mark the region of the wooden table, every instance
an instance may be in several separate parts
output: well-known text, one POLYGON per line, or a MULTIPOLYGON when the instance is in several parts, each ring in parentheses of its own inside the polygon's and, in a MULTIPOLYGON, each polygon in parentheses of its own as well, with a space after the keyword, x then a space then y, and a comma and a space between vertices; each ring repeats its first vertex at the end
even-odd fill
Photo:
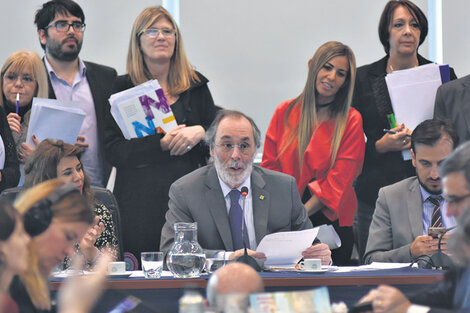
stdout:
MULTIPOLYGON (((321 286, 328 286, 330 297, 332 302, 344 301, 348 306, 353 304, 369 290, 379 284, 387 284, 395 286, 407 294, 414 292, 427 285, 436 283, 443 279, 442 272, 430 270, 423 270, 407 268, 401 269, 343 273, 331 272, 319 274, 290 272, 278 273, 261 273, 267 291, 305 290, 321 286)), ((172 278, 154 279, 112 279, 107 282, 107 290, 95 312, 107 312, 127 295, 134 295, 141 299, 150 306, 154 306, 163 312, 177 312, 177 301, 182 294, 184 286, 189 282, 205 288, 210 275, 205 275, 196 279, 176 279, 172 278)), ((52 281, 51 286, 52 290, 57 290, 62 281, 52 281)), ((146 312, 144 308, 141 312, 146 312)))

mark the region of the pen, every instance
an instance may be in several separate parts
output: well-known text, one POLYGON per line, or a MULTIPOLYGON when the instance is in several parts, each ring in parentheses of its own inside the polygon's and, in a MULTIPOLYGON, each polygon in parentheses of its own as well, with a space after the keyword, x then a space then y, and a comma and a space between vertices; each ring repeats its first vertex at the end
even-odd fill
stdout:
POLYGON ((17 93, 16 98, 16 114, 18 114, 19 110, 19 93, 17 93))
MULTIPOLYGON (((397 132, 392 130, 387 129, 383 129, 383 132, 391 134, 397 134, 397 132)), ((407 137, 411 137, 411 136, 410 134, 406 134, 407 137)))

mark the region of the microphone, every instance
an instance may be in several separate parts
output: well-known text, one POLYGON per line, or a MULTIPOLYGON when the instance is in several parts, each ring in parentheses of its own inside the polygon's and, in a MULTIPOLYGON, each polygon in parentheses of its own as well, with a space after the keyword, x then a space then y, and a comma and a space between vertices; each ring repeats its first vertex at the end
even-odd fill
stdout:
POLYGON ((454 266, 454 264, 449 256, 442 252, 441 247, 441 243, 442 239, 447 232, 456 228, 458 226, 454 226, 449 228, 448 228, 442 233, 441 234, 438 241, 438 248, 437 252, 431 255, 429 264, 427 263, 425 268, 437 269, 441 270, 445 270, 449 269, 454 266))
POLYGON ((247 249, 247 245, 245 235, 245 220, 244 216, 245 206, 245 201, 248 194, 248 189, 245 185, 241 189, 242 203, 242 218, 243 216, 241 232, 242 230, 242 238, 244 249, 244 255, 241 256, 235 261, 246 264, 250 266, 258 272, 261 272, 261 268, 257 262, 254 258, 248 255, 247 249))

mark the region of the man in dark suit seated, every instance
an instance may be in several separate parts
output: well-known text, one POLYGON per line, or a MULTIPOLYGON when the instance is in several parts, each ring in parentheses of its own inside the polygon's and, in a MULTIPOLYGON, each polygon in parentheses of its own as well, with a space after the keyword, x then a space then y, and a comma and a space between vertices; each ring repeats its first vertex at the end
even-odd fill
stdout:
MULTIPOLYGON (((241 232, 242 221, 245 221, 245 236, 250 255, 256 258, 265 259, 265 254, 255 251, 260 241, 265 235, 278 232, 308 229, 312 227, 305 208, 302 204, 297 189, 295 179, 290 176, 253 165, 256 150, 260 147, 260 133, 253 120, 239 111, 221 110, 218 114, 211 126, 207 131, 205 139, 209 146, 214 163, 194 171, 176 181, 170 188, 169 210, 166 215, 166 222, 163 228, 160 246, 161 251, 168 252, 174 240, 174 222, 198 222, 198 241, 208 257, 223 253, 231 259, 243 255, 243 244, 241 232), (243 186, 249 189, 245 204, 245 214, 242 218, 242 200, 239 192, 243 186)), ((303 251, 303 258, 321 258, 323 264, 329 264, 331 260, 331 252, 326 244, 316 244, 303 251)))
POLYGON ((454 260, 459 261, 459 265, 447 272, 443 281, 433 286, 428 287, 408 299, 396 288, 388 286, 380 286, 372 291, 360 301, 372 301, 374 312, 389 312, 402 313, 425 312, 470 312, 470 141, 455 150, 439 167, 441 177, 443 177, 444 195, 447 202, 447 214, 452 216, 459 217, 457 230, 451 237, 451 246, 454 260))

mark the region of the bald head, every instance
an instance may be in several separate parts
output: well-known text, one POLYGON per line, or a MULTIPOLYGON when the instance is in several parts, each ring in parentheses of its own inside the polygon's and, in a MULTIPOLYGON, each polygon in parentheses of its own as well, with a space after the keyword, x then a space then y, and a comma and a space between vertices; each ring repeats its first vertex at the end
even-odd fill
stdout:
POLYGON ((234 262, 236 263, 231 263, 217 270, 210 278, 207 287, 207 297, 211 305, 215 306, 217 302, 216 297, 220 295, 232 294, 236 293, 241 294, 248 294, 262 292, 264 291, 263 281, 256 271, 251 267, 245 264, 234 262))

